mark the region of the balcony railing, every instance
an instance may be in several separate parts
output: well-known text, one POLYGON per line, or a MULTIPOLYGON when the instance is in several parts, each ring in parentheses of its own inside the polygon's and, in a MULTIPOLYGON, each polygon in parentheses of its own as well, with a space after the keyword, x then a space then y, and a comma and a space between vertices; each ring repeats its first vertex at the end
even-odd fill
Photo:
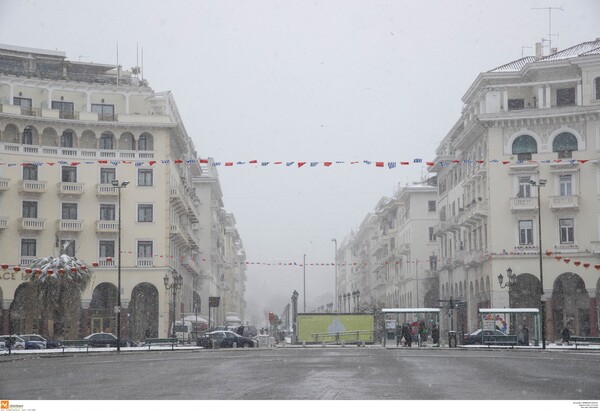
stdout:
POLYGON ((518 211, 529 211, 537 209, 538 206, 537 197, 516 197, 514 198, 510 198, 510 207, 513 212, 518 211))
POLYGON ((101 257, 98 262, 100 267, 114 267, 115 265, 114 257, 101 257))
POLYGON ((119 189, 111 184, 97 184, 97 195, 100 196, 118 196, 119 189))
POLYGON ((3 191, 8 190, 9 183, 10 179, 9 178, 1 177, 0 178, 0 191, 3 191))
POLYGON ((109 220, 97 220, 96 227, 96 231, 99 232, 118 232, 118 223, 117 221, 109 220))
POLYGON ((0 229, 3 229, 8 228, 8 217, 4 216, 0 216, 0 229))
POLYGON ((550 209, 564 209, 579 208, 579 195, 572 195, 570 196, 554 196, 550 197, 550 209))
POLYGON ((70 157, 93 158, 97 158, 101 159, 106 158, 143 159, 153 159, 155 155, 153 151, 119 150, 113 150, 89 148, 80 148, 49 146, 42 146, 23 144, 5 143, 0 141, 0 152, 3 151, 12 153, 41 154, 52 157, 57 157, 61 158, 66 156, 70 157))
POLYGON ((20 259, 20 266, 28 266, 38 259, 38 257, 32 256, 21 256, 20 259))
POLYGON ((153 267, 154 265, 154 258, 152 257, 138 257, 136 261, 136 267, 153 267))
POLYGON ((38 193, 45 193, 47 190, 47 182, 43 181, 33 180, 19 180, 19 192, 38 193))
POLYGON ((38 218, 19 218, 18 220, 19 224, 19 228, 22 230, 41 231, 46 229, 46 225, 45 223, 46 219, 38 218))
POLYGON ((70 195, 82 195, 84 192, 84 183, 68 182, 60 182, 59 185, 59 194, 70 195))
POLYGON ((60 231, 75 232, 79 232, 83 230, 83 221, 81 220, 74 220, 60 219, 59 221, 58 219, 57 229, 60 231))

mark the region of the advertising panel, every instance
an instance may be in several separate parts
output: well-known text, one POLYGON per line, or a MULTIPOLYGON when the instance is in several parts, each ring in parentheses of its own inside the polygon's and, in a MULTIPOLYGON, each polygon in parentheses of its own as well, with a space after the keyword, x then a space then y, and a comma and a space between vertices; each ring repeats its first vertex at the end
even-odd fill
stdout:
POLYGON ((298 329, 298 342, 306 341, 308 343, 337 342, 353 342, 362 341, 368 343, 372 343, 374 338, 374 316, 371 314, 337 314, 329 313, 307 314, 302 313, 297 315, 298 329))

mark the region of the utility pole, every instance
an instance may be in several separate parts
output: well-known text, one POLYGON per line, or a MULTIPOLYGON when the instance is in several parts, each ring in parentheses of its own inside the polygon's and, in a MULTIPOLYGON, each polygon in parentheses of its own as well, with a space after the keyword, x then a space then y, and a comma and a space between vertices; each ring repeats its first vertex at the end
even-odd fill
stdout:
POLYGON ((533 8, 531 9, 542 10, 548 10, 549 16, 549 24, 548 39, 547 39, 549 47, 549 54, 553 53, 552 52, 551 40, 552 36, 558 36, 558 34, 553 34, 551 29, 552 25, 552 10, 558 10, 563 11, 563 7, 543 7, 539 8, 533 8))

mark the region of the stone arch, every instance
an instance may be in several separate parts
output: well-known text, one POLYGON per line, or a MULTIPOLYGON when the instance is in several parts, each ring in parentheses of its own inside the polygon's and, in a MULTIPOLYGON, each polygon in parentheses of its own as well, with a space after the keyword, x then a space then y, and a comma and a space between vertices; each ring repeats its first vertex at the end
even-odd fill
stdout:
POLYGON ((116 147, 115 135, 111 132, 109 131, 106 131, 102 132, 98 141, 98 148, 101 150, 114 150, 116 147))
POLYGON ((551 134, 549 138, 549 147, 552 147, 552 152, 570 151, 585 150, 585 141, 580 134, 576 131, 572 129, 566 127, 562 127, 551 134))
POLYGON ((13 124, 7 124, 4 129, 4 130, 1 135, 1 141, 4 143, 11 143, 17 144, 20 142, 19 139, 19 134, 17 126, 13 124))
POLYGON ((121 150, 135 150, 136 143, 133 134, 130 132, 123 132, 120 136, 118 142, 118 148, 121 150))
POLYGON ((144 133, 141 133, 138 139, 137 146, 137 150, 142 151, 153 151, 154 149, 154 137, 151 133, 147 132, 142 132, 144 133))
POLYGON ((58 147, 59 143, 58 134, 55 128, 51 127, 47 127, 42 131, 41 140, 41 144, 39 145, 50 147, 58 147))
POLYGON ((591 326, 590 322, 589 297, 583 279, 578 275, 571 272, 561 274, 554 282, 551 301, 553 322, 554 337, 558 338, 562 330, 565 326, 570 329, 572 335, 577 335, 582 336, 589 335, 591 326))
POLYGON ((507 152, 511 154, 515 154, 538 153, 541 146, 541 141, 540 137, 536 134, 529 131, 523 131, 523 130, 514 134, 509 138, 507 144, 507 152))
POLYGON ((158 337, 159 296, 157 288, 151 283, 144 282, 136 285, 132 291, 128 311, 130 315, 129 324, 130 329, 129 336, 135 341, 142 341, 146 338, 154 338, 158 337))
POLYGON ((117 305, 117 287, 113 284, 104 282, 99 284, 94 288, 89 308, 89 316, 91 323, 90 329, 92 333, 99 332, 103 332, 116 333, 116 318, 113 311, 115 306, 117 305))
POLYGON ((74 148, 78 147, 77 137, 77 133, 72 129, 69 128, 62 131, 59 144, 60 144, 60 147, 70 148, 74 148))
POLYGON ((529 273, 523 273, 516 276, 516 284, 510 287, 509 291, 510 307, 513 308, 540 308, 541 297, 540 282, 537 277, 529 273))
POLYGON ((13 334, 25 334, 27 331, 27 327, 28 307, 31 307, 33 292, 32 293, 33 287, 28 287, 29 283, 24 282, 17 287, 14 293, 12 302, 11 302, 9 310, 10 314, 10 324, 9 326, 13 334))
POLYGON ((19 142, 24 145, 29 145, 40 146, 40 138, 38 129, 33 126, 29 125, 24 128, 20 138, 19 142))
POLYGON ((439 302, 438 300, 440 299, 436 289, 432 288, 425 293, 424 300, 424 307, 429 308, 435 308, 439 307, 439 302))
POLYGON ((97 149, 97 141, 96 134, 91 130, 86 130, 82 132, 79 144, 80 148, 89 149, 93 149, 93 150, 97 149))

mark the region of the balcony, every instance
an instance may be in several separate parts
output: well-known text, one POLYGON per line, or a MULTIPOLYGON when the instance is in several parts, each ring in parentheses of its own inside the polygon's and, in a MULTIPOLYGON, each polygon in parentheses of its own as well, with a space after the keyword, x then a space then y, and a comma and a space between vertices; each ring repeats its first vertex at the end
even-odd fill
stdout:
POLYGON ((8 217, 4 216, 0 216, 0 229, 3 229, 8 228, 8 217))
POLYGON ((97 184, 97 188, 96 195, 99 196, 118 196, 118 191, 119 193, 118 187, 116 187, 111 184, 97 184))
POLYGON ((43 181, 31 180, 19 180, 19 191, 29 193, 36 193, 38 194, 47 192, 47 182, 43 181))
POLYGON ((83 229, 83 220, 77 220, 59 219, 57 222, 57 230, 63 232, 81 232, 83 229))
POLYGON ((170 227, 170 237, 175 241, 179 242, 179 243, 187 245, 187 235, 183 229, 181 225, 172 224, 170 227))
POLYGON ((46 229, 45 223, 46 219, 38 218, 18 218, 18 226, 20 230, 29 231, 42 231, 46 229))
POLYGON ((68 182, 60 182, 59 184, 58 182, 59 190, 59 194, 64 195, 82 195, 84 192, 84 183, 68 182))
POLYGON ((510 208, 512 212, 526 211, 530 211, 537 210, 538 204, 537 197, 516 197, 514 198, 510 198, 510 208))
POLYGON ((0 177, 0 191, 4 191, 8 190, 10 178, 0 177))
POLYGON ((21 267, 25 266, 29 266, 35 261, 39 258, 38 257, 32 256, 21 256, 20 259, 20 265, 21 267))
POLYGON ((138 257, 136 261, 136 267, 153 267, 154 265, 154 261, 153 257, 138 257))
POLYGON ((113 267, 115 266, 114 257, 100 257, 98 263, 99 267, 113 267))
POLYGON ((182 260, 182 264, 187 268, 193 272, 195 273, 199 273, 201 272, 201 268, 199 264, 190 257, 189 256, 185 256, 182 260))
POLYGON ((574 209, 579 209, 579 195, 572 195, 570 196, 555 196, 549 197, 549 204, 550 208, 555 210, 574 209))
POLYGON ((105 233, 114 233, 118 232, 118 222, 113 220, 97 220, 96 223, 96 232, 105 233))

